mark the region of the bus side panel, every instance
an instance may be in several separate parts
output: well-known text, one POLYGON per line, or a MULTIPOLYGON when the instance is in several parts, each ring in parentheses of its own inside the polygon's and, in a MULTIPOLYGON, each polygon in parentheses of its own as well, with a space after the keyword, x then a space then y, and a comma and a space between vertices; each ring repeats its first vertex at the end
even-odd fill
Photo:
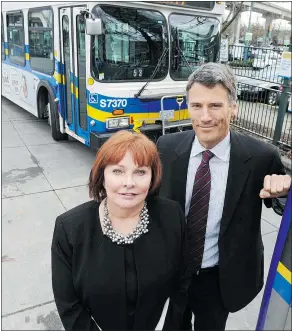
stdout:
POLYGON ((10 61, 8 51, 6 17, 6 13, 3 13, 3 17, 5 42, 5 58, 2 62, 2 95, 19 106, 38 118, 37 92, 40 84, 43 81, 47 82, 51 87, 56 97, 60 98, 58 87, 58 82, 61 82, 61 78, 59 68, 59 40, 58 23, 58 12, 56 8, 54 9, 54 19, 55 25, 54 38, 55 54, 57 55, 55 59, 55 72, 53 76, 48 75, 37 71, 33 71, 30 64, 28 26, 28 22, 27 17, 28 13, 28 9, 23 9, 24 23, 24 35, 25 43, 24 47, 25 51, 25 66, 18 65, 10 61))
POLYGON ((38 115, 37 109, 36 94, 36 88, 40 80, 32 73, 18 67, 12 66, 6 63, 2 63, 2 95, 13 102, 26 110, 37 117, 38 115))

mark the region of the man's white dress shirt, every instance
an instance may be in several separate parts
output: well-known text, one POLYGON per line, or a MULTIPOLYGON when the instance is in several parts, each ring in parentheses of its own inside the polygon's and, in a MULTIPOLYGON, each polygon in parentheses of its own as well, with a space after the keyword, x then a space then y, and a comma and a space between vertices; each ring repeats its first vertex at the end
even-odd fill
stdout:
MULTIPOLYGON (((219 238, 220 226, 224 204, 228 173, 230 156, 230 131, 227 136, 218 144, 210 150, 214 155, 209 162, 211 177, 211 185, 210 198, 206 231, 203 257, 202 268, 212 267, 218 264, 219 256, 218 240, 219 238)), ((200 143, 196 135, 193 143, 190 156, 188 168, 186 190, 186 194, 185 215, 187 216, 189 210, 194 182, 196 173, 202 159, 202 152, 206 150, 200 143)))

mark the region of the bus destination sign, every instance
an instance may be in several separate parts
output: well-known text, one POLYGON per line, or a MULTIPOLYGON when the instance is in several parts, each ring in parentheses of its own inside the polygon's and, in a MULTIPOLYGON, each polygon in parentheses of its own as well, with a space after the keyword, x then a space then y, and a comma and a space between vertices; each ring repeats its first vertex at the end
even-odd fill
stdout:
POLYGON ((211 10, 214 8, 215 2, 216 1, 150 1, 150 2, 158 4, 168 5, 175 6, 192 8, 196 9, 211 10))

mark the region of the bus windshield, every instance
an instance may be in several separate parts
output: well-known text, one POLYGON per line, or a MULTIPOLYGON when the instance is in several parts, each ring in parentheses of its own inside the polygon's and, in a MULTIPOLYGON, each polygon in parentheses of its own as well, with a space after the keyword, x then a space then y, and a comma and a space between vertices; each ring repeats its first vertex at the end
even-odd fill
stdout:
MULTIPOLYGON (((92 37, 92 68, 94 79, 101 81, 147 81, 151 76, 156 67, 163 52, 168 47, 167 28, 167 23, 163 15, 156 11, 108 5, 100 5, 93 8, 93 14, 102 19, 104 28, 103 35, 92 37)), ((168 74, 168 52, 163 58, 162 62, 159 67, 153 80, 163 79, 168 74)))
POLYGON ((195 68, 204 63, 209 62, 216 62, 220 47, 219 40, 219 20, 215 18, 200 16, 185 15, 175 14, 171 14, 169 20, 171 35, 171 62, 170 75, 175 80, 185 80, 195 68))

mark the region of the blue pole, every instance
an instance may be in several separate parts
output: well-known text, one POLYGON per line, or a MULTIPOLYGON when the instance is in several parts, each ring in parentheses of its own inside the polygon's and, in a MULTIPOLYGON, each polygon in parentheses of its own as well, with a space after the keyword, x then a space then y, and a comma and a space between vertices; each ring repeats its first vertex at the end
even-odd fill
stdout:
MULTIPOLYGON (((257 323, 256 330, 259 331, 265 330, 269 330, 268 326, 269 322, 268 318, 268 310, 271 300, 271 296, 275 282, 275 279, 277 272, 278 265, 283 257, 282 253, 283 254, 286 243, 292 237, 289 237, 289 232, 292 222, 292 208, 291 210, 292 202, 292 191, 290 188, 288 195, 278 234, 272 258, 266 283, 263 296, 257 323)), ((291 254, 289 260, 291 260, 291 254)))

